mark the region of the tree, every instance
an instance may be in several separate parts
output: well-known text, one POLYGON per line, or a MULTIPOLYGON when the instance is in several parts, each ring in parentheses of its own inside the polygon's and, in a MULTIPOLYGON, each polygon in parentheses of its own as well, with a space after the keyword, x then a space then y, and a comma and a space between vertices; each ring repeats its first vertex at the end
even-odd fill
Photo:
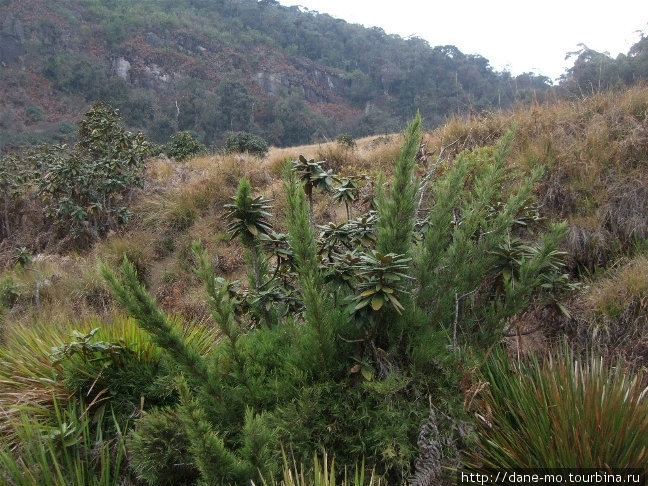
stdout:
POLYGON ((53 218, 57 227, 75 239, 83 236, 95 239, 100 235, 128 221, 130 214, 128 206, 133 188, 141 184, 145 158, 150 154, 152 146, 142 135, 129 133, 121 126, 118 112, 104 102, 95 104, 80 123, 78 144, 71 150, 64 146, 54 146, 37 156, 43 175, 38 181, 38 192, 46 204, 46 214, 53 218))

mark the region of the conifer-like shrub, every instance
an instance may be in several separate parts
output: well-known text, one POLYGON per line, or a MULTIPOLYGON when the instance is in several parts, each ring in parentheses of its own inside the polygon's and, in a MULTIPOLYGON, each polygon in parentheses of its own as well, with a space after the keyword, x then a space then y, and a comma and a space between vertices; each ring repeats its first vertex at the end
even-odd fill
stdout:
POLYGON ((189 440, 183 429, 182 423, 174 410, 158 409, 145 414, 136 422, 136 427, 127 435, 126 444, 129 452, 130 466, 138 478, 144 481, 151 486, 187 486, 193 484, 198 477, 199 473, 189 452, 189 440))
MULTIPOLYGON (((288 173, 284 188, 286 199, 286 235, 271 229, 271 208, 264 196, 254 196, 251 181, 242 177, 231 204, 226 205, 229 235, 239 238, 250 254, 249 286, 219 278, 199 242, 193 245, 196 274, 204 281, 211 317, 222 336, 209 357, 198 352, 156 304, 128 260, 123 263, 119 274, 104 267, 102 273, 116 299, 164 351, 175 372, 179 401, 173 408, 184 427, 191 459, 205 484, 271 481, 281 472, 281 444, 293 448, 297 462, 309 461, 314 447, 323 447, 343 465, 352 466, 362 458, 390 484, 399 484, 412 473, 414 463, 431 465, 420 476, 437 477, 441 462, 457 455, 450 424, 437 436, 445 438, 432 458, 418 438, 430 428, 431 407, 450 417, 461 417, 457 391, 462 370, 471 360, 463 350, 471 346, 474 354, 502 338, 508 318, 532 306, 559 306, 561 297, 570 290, 557 245, 565 231, 564 224, 539 226, 531 191, 541 174, 539 170, 522 180, 506 168, 512 133, 495 146, 464 153, 436 178, 429 208, 424 208, 426 186, 414 176, 421 133, 421 119, 418 115, 405 133, 405 141, 395 161, 392 180, 379 179, 376 184, 376 209, 343 223, 314 228, 310 202, 314 186, 334 187, 338 177, 302 156, 288 173)), ((153 429, 141 427, 142 443, 160 440, 153 429)), ((147 450, 141 448, 141 464, 154 464, 147 450)))

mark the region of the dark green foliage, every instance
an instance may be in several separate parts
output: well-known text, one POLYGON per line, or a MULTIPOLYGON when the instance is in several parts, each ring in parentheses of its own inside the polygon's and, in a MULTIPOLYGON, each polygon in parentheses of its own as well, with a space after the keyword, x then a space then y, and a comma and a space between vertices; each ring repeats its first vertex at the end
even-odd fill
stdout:
MULTIPOLYGON (((208 360, 200 357, 177 332, 138 281, 132 266, 124 262, 121 279, 106 269, 102 271, 119 303, 151 334, 185 376, 176 379, 181 401, 175 410, 186 433, 186 447, 203 484, 243 483, 276 477, 279 468, 281 444, 294 448, 298 461, 308 461, 315 447, 323 447, 336 456, 337 464, 352 465, 361 457, 394 485, 407 478, 419 453, 416 442, 423 424, 432 428, 430 406, 448 416, 436 459, 457 455, 450 423, 463 418, 459 403, 461 377, 473 363, 465 349, 476 355, 502 336, 507 318, 532 306, 558 305, 570 286, 563 273, 561 255, 556 248, 565 228, 561 225, 552 226, 544 236, 530 231, 539 229, 530 194, 540 172, 518 183, 505 165, 511 134, 496 146, 461 155, 436 183, 426 223, 415 226, 418 185, 413 177, 414 158, 420 142, 420 120, 418 116, 408 129, 389 192, 379 195, 378 214, 368 213, 343 224, 322 226, 319 242, 309 218, 308 190, 303 190, 295 172, 312 188, 334 178, 313 161, 299 160, 285 185, 287 235, 270 230, 267 200, 253 197, 249 181, 242 179, 233 203, 227 206, 230 232, 248 248, 254 276, 248 290, 216 276, 198 242, 193 247, 198 274, 205 283, 212 320, 223 334, 208 360), (296 307, 290 307, 290 295, 300 295, 296 307)), ((158 440, 155 431, 142 426, 141 442, 158 440)), ((155 463, 142 449, 142 465, 155 463)))
POLYGON ((353 215, 352 208, 353 203, 357 201, 359 193, 359 189, 357 181, 358 178, 346 178, 340 182, 340 185, 335 188, 333 194, 333 200, 339 203, 344 203, 347 211, 347 220, 350 221, 353 215))
POLYGON ((122 343, 99 341, 94 341, 94 335, 100 329, 96 328, 84 335, 73 330, 73 340, 62 346, 52 349, 52 357, 54 364, 60 364, 63 371, 63 379, 68 389, 80 399, 92 404, 101 404, 108 400, 116 412, 121 423, 126 423, 128 418, 139 408, 144 400, 148 406, 159 406, 174 402, 173 393, 160 386, 168 372, 161 363, 159 353, 151 353, 122 343))
POLYGON ((183 161, 190 157, 202 154, 206 152, 206 147, 193 134, 188 131, 182 131, 173 135, 170 141, 165 145, 164 150, 168 157, 174 158, 179 161, 183 161))
POLYGON ((9 276, 4 276, 0 281, 0 306, 10 309, 16 302, 20 295, 20 286, 9 276))
POLYGON ((399 255, 390 254, 384 255, 375 250, 360 255, 358 263, 353 267, 358 282, 356 295, 351 299, 352 313, 356 313, 370 307, 372 311, 379 311, 385 306, 392 307, 399 315, 404 308, 399 300, 399 294, 405 291, 407 280, 413 278, 403 272, 408 272, 410 260, 399 255))
POLYGON ((239 182, 236 196, 232 198, 235 204, 228 204, 224 206, 228 210, 226 217, 229 221, 227 229, 233 239, 238 235, 242 243, 249 251, 250 261, 252 268, 252 286, 256 294, 255 306, 259 311, 266 325, 271 325, 272 321, 269 310, 266 306, 267 300, 262 291, 269 281, 265 281, 267 272, 267 265, 262 259, 262 252, 259 237, 272 231, 272 227, 268 220, 271 215, 266 210, 271 208, 269 201, 262 196, 252 199, 250 181, 246 178, 242 178, 239 182))
POLYGON ((232 238, 239 236, 243 244, 248 246, 253 242, 254 238, 262 234, 268 234, 272 227, 267 219, 272 215, 266 211, 272 207, 267 204, 271 202, 262 196, 252 199, 250 181, 246 178, 242 178, 239 182, 236 196, 233 196, 234 204, 228 204, 224 206, 228 211, 225 216, 229 222, 227 228, 232 238))
POLYGON ((41 176, 36 180, 39 194, 44 201, 47 215, 53 218, 59 229, 77 238, 82 237, 92 239, 128 221, 130 214, 127 204, 132 190, 142 182, 144 160, 150 153, 151 146, 141 134, 132 134, 122 128, 118 112, 105 103, 96 103, 80 123, 78 144, 71 150, 64 146, 53 146, 35 155, 41 176))
POLYGON ((356 143, 354 138, 350 135, 350 134, 346 133, 345 134, 341 134, 336 138, 336 142, 340 145, 348 149, 352 149, 356 147, 356 143))
POLYGON ((159 409, 147 413, 137 420, 135 429, 129 433, 126 443, 129 453, 131 468, 139 478, 151 486, 188 486, 194 483, 198 477, 199 473, 192 461, 192 457, 189 451, 190 443, 181 420, 174 409, 159 409))
POLYGON ((302 185, 303 183, 304 191, 308 197, 309 207, 309 221, 313 224, 313 191, 316 189, 321 192, 328 192, 332 190, 334 181, 338 180, 332 169, 327 171, 323 169, 322 164, 325 161, 315 162, 314 158, 309 161, 301 154, 298 160, 293 162, 291 170, 297 174, 302 185))
POLYGON ((410 249, 416 209, 415 200, 417 188, 413 173, 416 155, 418 153, 421 133, 421 116, 418 114, 405 132, 405 141, 395 165, 393 182, 390 188, 390 197, 378 198, 378 210, 379 220, 377 226, 377 236, 376 249, 383 254, 392 253, 399 255, 407 255, 410 249))
POLYGON ((179 411, 179 416, 183 424, 189 439, 189 449, 196 465, 200 471, 203 484, 244 483, 252 476, 253 472, 250 464, 236 456, 232 451, 228 449, 223 440, 212 427, 203 408, 191 395, 185 381, 179 380, 179 389, 181 404, 179 411))
POLYGON ((534 185, 542 173, 538 170, 520 184, 511 188, 507 194, 503 192, 503 183, 511 177, 506 170, 505 161, 512 134, 508 134, 496 148, 480 149, 470 154, 461 154, 443 178, 435 184, 434 197, 436 203, 431 209, 428 216, 429 229, 421 245, 417 262, 417 275, 419 282, 418 303, 433 316, 433 320, 443 326, 455 345, 461 334, 467 337, 476 333, 483 342, 496 340, 502 331, 504 319, 522 310, 532 303, 542 302, 547 288, 543 284, 563 273, 560 259, 556 259, 556 247, 565 229, 557 226, 537 244, 534 235, 526 235, 532 240, 525 243, 531 249, 524 255, 520 255, 508 263, 525 269, 516 276, 502 266, 503 249, 510 240, 512 232, 526 230, 526 214, 534 185), (471 171, 474 179, 471 184, 466 185, 471 171))
POLYGON ((0 227, 0 238, 8 237, 12 234, 14 226, 18 224, 18 219, 21 213, 19 209, 20 205, 20 199, 28 192, 28 188, 33 178, 33 169, 28 161, 22 159, 16 155, 5 155, 0 158, 0 200, 2 216, 2 224, 0 227))
POLYGON ((178 330, 156 305, 154 300, 141 284, 134 267, 126 258, 121 266, 122 280, 114 272, 103 265, 100 270, 102 275, 116 299, 138 323, 145 330, 150 333, 155 343, 168 352, 170 356, 192 379, 198 382, 205 382, 207 378, 207 366, 203 358, 181 336, 178 330))
POLYGON ((648 57, 648 37, 643 33, 640 40, 632 46, 627 54, 619 54, 616 59, 610 57, 609 53, 595 51, 584 44, 579 44, 580 49, 575 52, 568 53, 569 57, 575 57, 573 66, 561 77, 560 88, 570 95, 579 97, 613 89, 632 85, 647 79, 648 57))
POLYGON ((314 232, 310 223, 309 213, 304 192, 300 190, 297 182, 293 176, 285 185, 288 205, 287 221, 289 242, 294 252, 298 282, 304 303, 304 316, 307 323, 315 330, 318 340, 319 352, 317 358, 323 361, 330 352, 333 326, 331 319, 332 315, 322 286, 323 281, 317 258, 317 252, 314 232))
POLYGON ((21 447, 13 450, 4 444, 0 444, 0 477, 8 484, 15 486, 31 486, 35 485, 54 486, 73 484, 92 486, 117 486, 130 478, 123 471, 126 454, 124 440, 119 424, 110 413, 109 409, 100 409, 96 414, 91 414, 80 404, 71 401, 65 409, 59 402, 54 401, 53 423, 47 424, 39 422, 25 414, 17 425, 21 447), (111 434, 105 433, 105 429, 113 430, 111 434))
POLYGON ((269 149, 267 142, 262 137, 245 132, 238 132, 228 136, 225 141, 225 151, 229 153, 246 153, 259 157, 264 157, 267 153, 269 149))

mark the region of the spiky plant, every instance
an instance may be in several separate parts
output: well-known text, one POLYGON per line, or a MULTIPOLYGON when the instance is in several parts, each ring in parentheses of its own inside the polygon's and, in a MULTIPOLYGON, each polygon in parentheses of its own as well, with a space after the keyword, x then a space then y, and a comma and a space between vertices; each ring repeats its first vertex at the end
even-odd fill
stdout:
POLYGON ((313 225, 313 190, 316 189, 322 192, 328 192, 332 190, 334 181, 338 180, 332 169, 327 171, 320 165, 325 161, 315 162, 315 159, 308 160, 301 154, 298 161, 293 162, 292 171, 298 175, 300 181, 304 187, 304 191, 308 198, 309 204, 309 221, 313 225))
POLYGON ((355 201, 357 201, 359 194, 359 188, 355 180, 351 178, 347 178, 342 181, 341 184, 334 189, 333 200, 340 204, 344 202, 346 209, 348 222, 352 219, 353 208, 352 206, 355 201))
POLYGON ((645 474, 648 470, 648 403, 645 399, 648 389, 643 388, 641 376, 629 374, 619 366, 613 366, 594 356, 581 360, 564 347, 561 352, 542 362, 534 357, 529 362, 511 363, 504 353, 497 353, 487 362, 483 372, 489 387, 485 397, 485 408, 492 414, 478 431, 478 439, 467 463, 470 468, 477 471, 483 468, 620 468, 638 468, 645 474))
MULTIPOLYGON (((267 210, 271 209, 268 199, 262 196, 252 198, 250 181, 244 177, 239 181, 237 192, 233 199, 234 203, 223 206, 228 210, 226 217, 229 222, 227 229, 233 239, 238 235, 242 244, 249 250, 252 267, 252 277, 255 291, 258 295, 267 282, 263 282, 266 268, 262 258, 259 239, 260 235, 268 235, 272 230, 272 226, 268 220, 272 216, 267 210)), ((271 324, 271 318, 264 302, 261 302, 260 311, 267 326, 271 324)))

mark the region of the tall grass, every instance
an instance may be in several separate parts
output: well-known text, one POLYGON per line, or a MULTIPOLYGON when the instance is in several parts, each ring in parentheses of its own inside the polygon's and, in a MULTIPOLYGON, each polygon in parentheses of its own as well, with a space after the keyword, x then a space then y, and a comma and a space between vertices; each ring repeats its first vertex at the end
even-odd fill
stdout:
POLYGON ((17 430, 21 445, 13 450, 5 443, 0 442, 0 481, 9 486, 56 486, 73 485, 96 486, 113 486, 121 484, 125 453, 124 440, 117 422, 113 417, 112 429, 116 429, 115 437, 106 437, 104 431, 104 422, 110 419, 104 410, 94 416, 90 416, 74 402, 70 402, 65 409, 54 399, 54 424, 46 424, 23 415, 17 430))
POLYGON ((491 416, 479 430, 479 437, 474 451, 468 463, 472 469, 490 468, 640 468, 644 473, 648 471, 648 389, 642 387, 640 377, 627 375, 625 370, 609 365, 600 358, 590 357, 581 361, 564 348, 561 352, 542 362, 536 358, 516 364, 510 362, 504 353, 498 353, 487 362, 484 371, 485 380, 490 384, 485 409, 491 411, 491 416))
POLYGON ((381 486, 385 483, 380 477, 376 476, 373 469, 368 477, 366 473, 364 459, 351 472, 345 467, 343 471, 336 470, 335 459, 329 457, 325 450, 320 457, 316 452, 313 456, 313 466, 307 470, 302 463, 298 465, 293 455, 290 460, 285 450, 282 446, 282 478, 279 483, 273 481, 269 483, 264 479, 263 486, 381 486))

